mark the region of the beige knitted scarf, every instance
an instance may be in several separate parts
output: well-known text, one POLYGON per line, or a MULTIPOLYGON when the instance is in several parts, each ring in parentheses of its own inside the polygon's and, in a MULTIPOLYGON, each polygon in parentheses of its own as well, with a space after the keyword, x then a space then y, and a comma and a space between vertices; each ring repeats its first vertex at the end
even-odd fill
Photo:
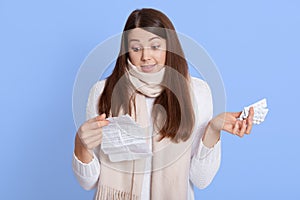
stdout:
MULTIPOLYGON (((160 137, 158 129, 154 127, 147 129, 153 131, 148 139, 152 139, 152 157, 148 158, 129 161, 111 162, 108 157, 101 150, 99 151, 101 165, 97 191, 95 197, 96 200, 142 200, 141 195, 143 184, 144 173, 151 173, 150 200, 183 200, 187 199, 188 190, 191 149, 192 136, 186 142, 174 143, 168 138, 158 141, 160 137), (150 169, 145 163, 151 161, 150 169)), ((165 68, 155 73, 144 73, 137 70, 128 59, 129 69, 126 74, 132 85, 140 93, 136 93, 132 117, 143 127, 149 127, 148 116, 146 104, 146 97, 158 97, 162 90, 160 84, 163 79, 165 68)))

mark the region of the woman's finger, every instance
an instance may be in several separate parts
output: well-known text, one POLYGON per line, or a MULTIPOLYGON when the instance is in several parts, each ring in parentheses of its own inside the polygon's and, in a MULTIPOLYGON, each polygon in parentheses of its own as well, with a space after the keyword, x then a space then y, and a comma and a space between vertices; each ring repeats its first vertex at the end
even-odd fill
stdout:
POLYGON ((95 118, 97 118, 97 120, 105 120, 106 116, 106 115, 107 114, 103 113, 95 118))
POLYGON ((242 111, 238 112, 231 112, 232 116, 235 116, 233 117, 237 118, 241 115, 242 111))
POLYGON ((98 116, 91 118, 85 122, 89 122, 87 123, 98 121, 100 116, 98 114, 98 116))
POLYGON ((246 125, 246 120, 243 120, 242 122, 242 126, 240 130, 240 134, 243 136, 246 132, 247 124, 246 125))
POLYGON ((102 128, 104 126, 108 125, 109 123, 109 121, 108 120, 104 120, 102 121, 98 121, 92 122, 88 124, 87 123, 86 129, 91 130, 102 128))
POLYGON ((104 113, 102 114, 97 116, 86 121, 90 123, 91 122, 93 122, 101 120, 105 120, 106 116, 106 114, 104 113))
POLYGON ((96 129, 92 130, 86 131, 80 134, 79 135, 80 138, 84 140, 89 140, 89 138, 92 138, 99 135, 102 135, 102 129, 96 129))
POLYGON ((255 108, 251 107, 250 106, 249 111, 248 117, 249 117, 253 118, 254 116, 254 109, 255 108))
POLYGON ((250 107, 249 112, 247 119, 247 126, 246 133, 249 134, 250 134, 251 130, 252 130, 253 122, 254 112, 254 108, 252 107, 250 107))
POLYGON ((101 137, 97 140, 95 140, 88 144, 87 143, 87 148, 90 149, 92 149, 100 145, 102 141, 102 137, 101 137))
POLYGON ((238 120, 236 120, 232 133, 236 135, 238 135, 239 125, 238 120))
POLYGON ((91 137, 90 137, 85 140, 85 144, 88 149, 91 149, 101 144, 102 140, 102 134, 97 134, 99 135, 95 135, 91 137))
POLYGON ((79 130, 82 132, 87 131, 92 129, 96 129, 100 128, 109 124, 109 121, 107 120, 105 120, 105 114, 103 114, 94 118, 92 118, 84 123, 80 128, 79 130), (103 120, 100 120, 101 119, 103 120))
POLYGON ((252 130, 253 122, 253 117, 248 116, 247 121, 247 126, 246 133, 249 134, 250 134, 251 130, 252 130))

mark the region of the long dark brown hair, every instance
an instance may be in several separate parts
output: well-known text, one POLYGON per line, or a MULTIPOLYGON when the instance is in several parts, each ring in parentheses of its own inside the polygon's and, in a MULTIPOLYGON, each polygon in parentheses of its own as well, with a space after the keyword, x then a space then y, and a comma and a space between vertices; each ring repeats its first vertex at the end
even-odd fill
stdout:
POLYGON ((129 92, 129 81, 124 74, 127 67, 127 59, 129 58, 128 49, 128 32, 132 29, 137 28, 141 28, 165 39, 167 44, 166 60, 165 62, 166 68, 162 84, 164 88, 161 94, 154 100, 154 105, 161 105, 159 106, 153 106, 152 114, 153 122, 157 123, 157 116, 163 112, 165 117, 164 121, 165 123, 161 125, 160 130, 161 139, 166 137, 171 139, 174 142, 186 141, 192 133, 195 121, 195 119, 190 92, 188 66, 181 46, 173 25, 167 16, 161 12, 154 9, 143 8, 133 11, 128 18, 123 31, 120 51, 112 74, 107 78, 104 89, 98 104, 98 114, 105 113, 107 115, 118 116, 120 109, 131 115, 131 102, 133 98, 129 92), (175 71, 179 73, 173 73, 172 71, 175 71), (171 86, 172 89, 165 86, 171 86), (174 88, 176 91, 174 94, 174 88))

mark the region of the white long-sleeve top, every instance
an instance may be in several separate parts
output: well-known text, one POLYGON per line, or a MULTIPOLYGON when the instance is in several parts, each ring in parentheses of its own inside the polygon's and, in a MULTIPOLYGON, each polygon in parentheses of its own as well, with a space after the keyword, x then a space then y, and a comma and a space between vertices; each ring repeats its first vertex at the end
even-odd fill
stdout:
MULTIPOLYGON (((191 81, 192 83, 191 88, 194 92, 197 108, 199 112, 198 114, 199 119, 198 124, 195 124, 195 129, 196 133, 192 145, 191 159, 189 176, 187 200, 194 200, 194 192, 193 187, 194 185, 200 189, 207 187, 211 182, 219 169, 221 157, 221 143, 220 139, 212 148, 207 148, 202 142, 202 136, 209 121, 212 118, 213 108, 211 93, 208 84, 200 79, 192 77, 191 81)), ((84 189, 88 190, 96 188, 100 174, 100 169, 101 165, 99 161, 99 157, 98 152, 94 151, 94 159, 89 163, 82 163, 73 153, 73 158, 72 165, 74 173, 79 183, 84 189)), ((105 84, 105 80, 99 81, 91 88, 86 109, 86 116, 87 120, 97 116, 97 104, 105 84)), ((151 173, 145 173, 142 189, 142 200, 150 200, 150 193, 151 173)), ((151 123, 151 112, 154 100, 154 98, 146 98, 148 113, 148 117, 151 123)))

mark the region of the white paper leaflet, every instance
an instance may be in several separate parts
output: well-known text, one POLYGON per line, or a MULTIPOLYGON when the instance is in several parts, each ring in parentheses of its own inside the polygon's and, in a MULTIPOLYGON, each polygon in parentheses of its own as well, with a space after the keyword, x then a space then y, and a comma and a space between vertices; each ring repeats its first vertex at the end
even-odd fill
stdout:
POLYGON ((146 128, 143 128, 139 125, 127 114, 117 117, 107 118, 110 122, 109 125, 103 127, 103 136, 102 141, 101 148, 105 154, 109 156, 110 161, 114 162, 118 162, 126 160, 134 160, 138 159, 145 158, 152 155, 152 153, 146 141, 146 132, 147 134, 146 128))

